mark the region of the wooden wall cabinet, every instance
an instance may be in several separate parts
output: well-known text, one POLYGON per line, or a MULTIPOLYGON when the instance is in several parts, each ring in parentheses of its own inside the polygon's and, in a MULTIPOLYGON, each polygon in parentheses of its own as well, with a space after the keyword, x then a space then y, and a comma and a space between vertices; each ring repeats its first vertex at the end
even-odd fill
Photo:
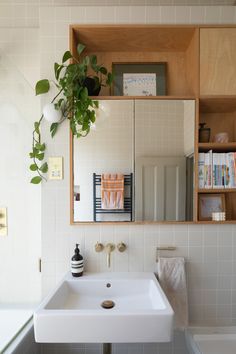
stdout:
MULTIPOLYGON (((227 223, 236 223, 236 189, 198 189, 198 162, 199 152, 207 152, 211 150, 215 152, 236 152, 236 26, 227 26, 159 25, 71 25, 70 32, 70 49, 76 57, 76 47, 78 43, 86 44, 86 54, 92 53, 97 55, 99 63, 103 63, 108 69, 112 70, 112 63, 129 63, 167 62, 167 95, 152 97, 134 97, 138 99, 194 99, 196 104, 195 127, 195 165, 194 204, 194 223, 201 222, 198 218, 198 204, 199 196, 204 193, 221 193, 225 195, 226 205, 227 223), (199 143, 198 138, 198 128, 200 122, 205 122, 211 129, 212 137, 219 132, 228 132, 230 142, 222 144, 213 143, 212 138, 209 143, 199 143)), ((113 96, 111 92, 105 87, 100 94, 99 99, 129 99, 132 97, 113 96)), ((212 220, 206 223, 214 223, 212 220)))
POLYGON ((200 31, 200 95, 235 95, 236 93, 236 51, 236 28, 201 28, 200 31))

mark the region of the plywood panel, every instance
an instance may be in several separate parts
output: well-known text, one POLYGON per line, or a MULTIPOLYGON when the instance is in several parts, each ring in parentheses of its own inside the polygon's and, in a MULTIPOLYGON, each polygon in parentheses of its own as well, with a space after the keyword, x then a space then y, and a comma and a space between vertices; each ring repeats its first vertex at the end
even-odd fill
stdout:
POLYGON ((200 95, 209 95, 213 94, 218 95, 231 95, 236 94, 236 52, 236 28, 204 28, 200 30, 200 95))
POLYGON ((208 125, 206 126, 211 128, 211 134, 210 141, 213 142, 213 137, 214 139, 215 134, 222 132, 227 132, 229 136, 229 141, 231 142, 235 142, 236 140, 236 114, 234 113, 201 113, 200 118, 200 122, 204 122, 208 125))
MULTIPOLYGON (((143 62, 147 63, 150 62, 152 63, 157 62, 167 62, 167 95, 189 95, 193 94, 193 90, 190 90, 186 78, 186 57, 185 53, 181 52, 172 53, 168 52, 107 52, 97 52, 98 63, 101 63, 106 66, 109 71, 113 70, 112 69, 112 63, 143 62)), ((109 88, 103 87, 101 91, 100 95, 105 96, 110 94, 109 88)))
POLYGON ((199 94, 199 30, 195 30, 194 34, 190 42, 190 44, 186 52, 186 75, 188 87, 190 92, 193 92, 197 97, 199 94))
POLYGON ((226 220, 236 220, 236 193, 227 193, 226 195, 225 193, 226 203, 226 220))
POLYGON ((206 113, 215 113, 232 112, 236 111, 236 96, 205 96, 200 99, 200 111, 206 113))
POLYGON ((81 43, 86 44, 87 49, 90 51, 108 51, 106 52, 118 51, 137 52, 141 50, 144 51, 184 51, 187 49, 195 30, 195 26, 179 26, 139 25, 72 25, 75 33, 77 43, 81 43))

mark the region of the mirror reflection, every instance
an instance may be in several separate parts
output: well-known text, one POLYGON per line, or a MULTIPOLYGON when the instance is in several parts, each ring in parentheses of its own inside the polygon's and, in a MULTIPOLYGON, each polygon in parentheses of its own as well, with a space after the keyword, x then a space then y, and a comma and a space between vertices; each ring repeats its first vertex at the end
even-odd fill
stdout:
POLYGON ((193 165, 194 141, 195 100, 152 100, 141 99, 137 100, 107 100, 100 101, 96 122, 87 138, 73 139, 73 174, 74 178, 73 213, 75 222, 124 221, 184 221, 193 219, 193 165))

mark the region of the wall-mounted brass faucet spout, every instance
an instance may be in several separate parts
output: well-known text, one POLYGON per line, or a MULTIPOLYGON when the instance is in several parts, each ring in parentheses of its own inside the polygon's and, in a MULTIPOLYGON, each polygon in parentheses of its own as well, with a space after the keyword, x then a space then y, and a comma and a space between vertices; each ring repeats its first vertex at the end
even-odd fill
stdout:
POLYGON ((105 249, 107 253, 107 264, 108 268, 110 268, 111 252, 113 252, 115 249, 115 245, 112 243, 108 243, 105 247, 105 249))

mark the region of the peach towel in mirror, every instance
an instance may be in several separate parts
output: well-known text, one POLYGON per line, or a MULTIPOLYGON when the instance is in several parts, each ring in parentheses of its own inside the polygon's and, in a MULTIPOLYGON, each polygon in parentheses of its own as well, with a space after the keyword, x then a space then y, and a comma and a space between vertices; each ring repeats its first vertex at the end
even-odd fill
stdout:
POLYGON ((101 179, 101 208, 104 209, 124 209, 124 175, 122 174, 102 174, 101 179))

